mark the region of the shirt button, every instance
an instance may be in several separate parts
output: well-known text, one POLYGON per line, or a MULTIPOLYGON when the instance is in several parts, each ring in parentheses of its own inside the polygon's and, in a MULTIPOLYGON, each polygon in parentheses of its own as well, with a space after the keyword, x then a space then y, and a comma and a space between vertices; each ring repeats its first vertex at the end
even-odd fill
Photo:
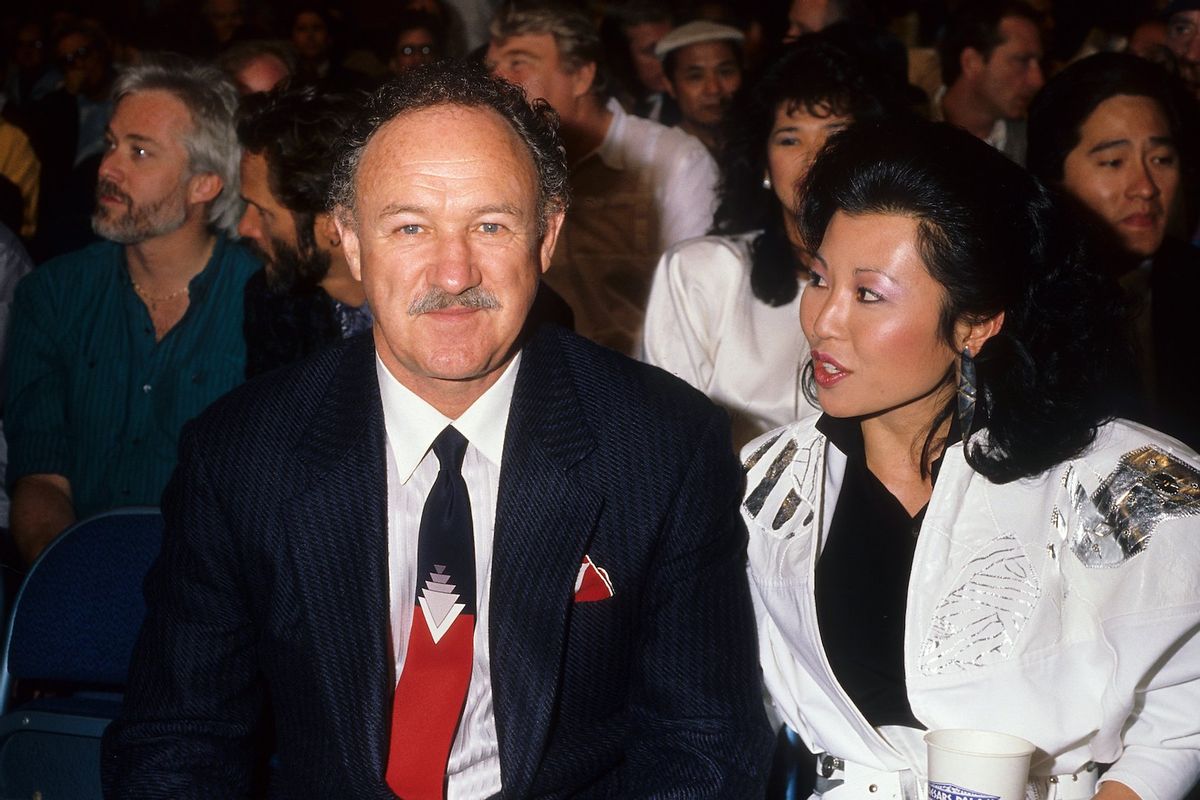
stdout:
POLYGON ((152 390, 152 385, 150 384, 147 384, 143 385, 142 389, 144 393, 150 393, 152 390))

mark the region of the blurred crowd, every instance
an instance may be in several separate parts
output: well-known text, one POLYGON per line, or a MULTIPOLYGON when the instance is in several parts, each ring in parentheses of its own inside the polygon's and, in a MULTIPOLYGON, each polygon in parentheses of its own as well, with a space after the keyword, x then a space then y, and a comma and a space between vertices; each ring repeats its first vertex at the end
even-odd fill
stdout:
POLYGON ((157 504, 181 425, 232 385, 371 327, 372 311, 329 212, 330 171, 345 124, 372 90, 406 69, 443 58, 473 61, 555 108, 570 169, 571 208, 538 300, 537 314, 683 377, 732 412, 736 443, 814 412, 799 387, 806 346, 794 321, 809 265, 794 219, 808 166, 831 133, 857 121, 912 114, 961 126, 1073 198, 1092 227, 1128 300, 1129 385, 1115 387, 1127 415, 1198 444, 1186 324, 1197 282, 1196 100, 1200 92, 1200 2, 1142 0, 905 0, 636 0, 556 4, 486 0, 347 0, 343 3, 115 0, 7 9, 0 17, 3 69, 0 129, 0 326, 11 328, 4 405, 14 537, 26 561, 71 519, 115 505, 157 504), (112 266, 111 285, 96 283, 99 262, 112 266), (32 270, 23 301, 13 289, 32 270))

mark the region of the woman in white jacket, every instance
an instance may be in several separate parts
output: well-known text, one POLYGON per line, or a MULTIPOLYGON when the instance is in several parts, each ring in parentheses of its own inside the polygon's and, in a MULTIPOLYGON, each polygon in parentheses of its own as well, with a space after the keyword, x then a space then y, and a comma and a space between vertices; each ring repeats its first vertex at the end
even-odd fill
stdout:
POLYGON ((1121 361, 1119 309, 1106 279, 1088 269, 1086 248, 1059 202, 1031 176, 970 135, 942 124, 897 122, 856 126, 834 137, 809 174, 798 226, 815 259, 800 307, 801 324, 813 356, 805 374, 825 414, 766 434, 745 449, 751 583, 757 607, 764 679, 778 713, 819 756, 816 796, 834 798, 923 798, 926 729, 979 728, 1016 734, 1035 743, 1029 798, 1180 800, 1200 775, 1200 458, 1186 446, 1154 431, 1110 417, 1109 392, 1121 361))

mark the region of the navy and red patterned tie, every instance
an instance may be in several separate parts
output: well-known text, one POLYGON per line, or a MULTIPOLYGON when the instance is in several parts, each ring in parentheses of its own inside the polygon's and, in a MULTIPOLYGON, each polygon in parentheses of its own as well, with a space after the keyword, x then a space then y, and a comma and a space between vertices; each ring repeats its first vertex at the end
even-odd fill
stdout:
POLYGON ((416 600, 404 665, 394 696, 391 734, 386 780, 392 791, 405 800, 443 799, 448 758, 463 712, 471 676, 476 605, 474 546, 470 500, 461 469, 468 441, 453 428, 446 427, 431 446, 441 466, 425 504, 420 522, 416 600))

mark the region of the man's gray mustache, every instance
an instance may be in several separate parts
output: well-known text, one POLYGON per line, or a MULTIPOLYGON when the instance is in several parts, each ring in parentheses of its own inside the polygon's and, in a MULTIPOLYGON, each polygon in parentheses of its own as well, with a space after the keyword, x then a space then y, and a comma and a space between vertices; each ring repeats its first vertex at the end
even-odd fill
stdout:
POLYGON ((440 288, 432 288, 411 303, 407 313, 412 316, 438 311, 454 306, 460 306, 473 309, 497 309, 502 307, 500 302, 495 295, 479 286, 474 286, 458 294, 452 294, 440 288))

